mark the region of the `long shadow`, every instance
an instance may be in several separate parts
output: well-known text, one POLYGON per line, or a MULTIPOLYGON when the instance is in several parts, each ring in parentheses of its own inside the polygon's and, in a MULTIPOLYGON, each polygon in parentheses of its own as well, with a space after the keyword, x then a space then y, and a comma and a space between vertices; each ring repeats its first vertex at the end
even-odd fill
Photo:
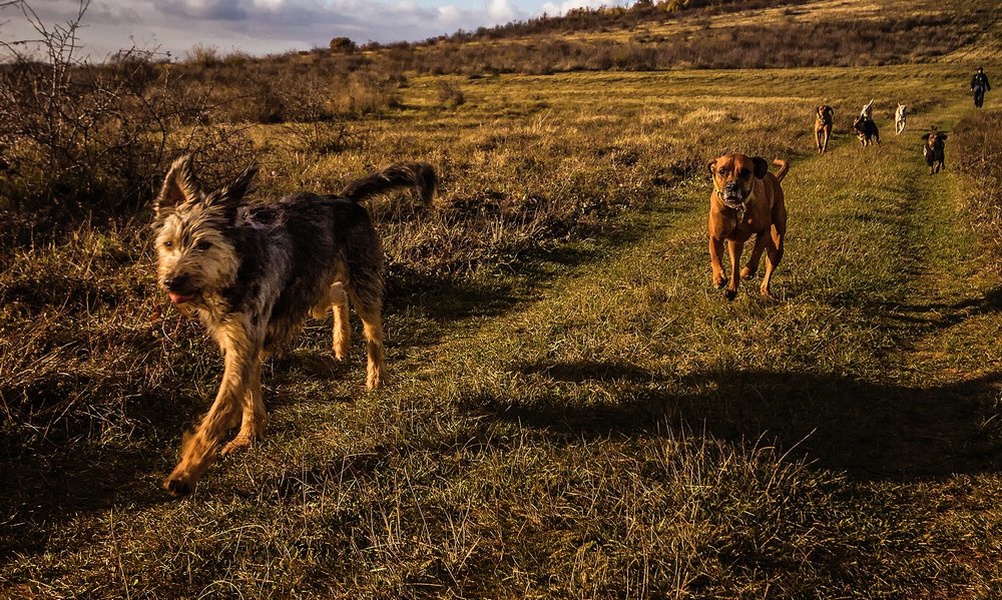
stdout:
POLYGON ((787 448, 795 447, 824 467, 844 471, 851 479, 908 481, 940 478, 959 473, 995 472, 1002 466, 1002 428, 992 407, 1002 388, 1002 371, 950 385, 915 387, 887 382, 869 382, 849 377, 802 372, 762 371, 725 371, 700 373, 677 379, 660 377, 630 365, 589 362, 521 365, 514 372, 552 378, 556 382, 599 381, 612 384, 614 402, 579 404, 554 395, 525 402, 482 395, 462 399, 461 410, 493 419, 521 423, 568 443, 587 437, 604 438, 614 435, 653 436, 668 426, 701 431, 720 439, 770 439, 787 448))
MULTIPOLYGON (((83 514, 107 510, 114 507, 142 508, 173 501, 160 487, 160 480, 171 465, 163 460, 164 446, 178 447, 181 433, 190 423, 182 417, 190 417, 189 413, 175 412, 173 416, 161 416, 161 424, 151 430, 162 432, 134 442, 104 445, 90 441, 72 440, 49 447, 44 451, 6 452, 0 466, 0 520, 5 524, 0 529, 0 562, 12 552, 34 553, 46 550, 53 532, 83 514)), ((148 402, 168 402, 157 397, 148 402)))
POLYGON ((943 302, 915 303, 868 299, 850 295, 843 298, 836 297, 829 302, 835 306, 844 306, 863 307, 867 314, 880 315, 884 318, 909 326, 927 327, 932 330, 940 330, 952 327, 971 317, 990 315, 1002 312, 1002 287, 997 287, 980 296, 951 303, 943 302))
POLYGON ((600 248, 584 248, 578 245, 567 245, 551 250, 528 250, 519 254, 518 260, 506 266, 506 274, 512 276, 488 280, 423 272, 401 265, 392 265, 387 282, 385 313, 392 319, 394 315, 406 313, 412 317, 431 321, 436 327, 423 327, 413 335, 407 331, 393 332, 394 343, 419 346, 434 344, 447 334, 449 325, 471 318, 500 317, 535 299, 552 284, 555 278, 571 270, 608 258, 609 253, 643 239, 649 232, 642 228, 619 227, 604 233, 600 248))
MULTIPOLYGON (((51 439, 43 448, 23 449, 19 440, 10 435, 0 438, 0 522, 0 564, 10 552, 37 553, 47 550, 53 531, 83 515, 105 511, 115 507, 142 508, 179 501, 169 496, 161 487, 161 480, 173 466, 173 457, 165 458, 164 447, 172 451, 179 447, 183 435, 208 407, 208 399, 176 391, 162 396, 139 397, 130 400, 127 419, 142 424, 143 433, 124 444, 102 444, 87 440, 78 434, 51 439)), ((333 381, 345 378, 349 367, 334 360, 329 353, 320 354, 306 350, 296 350, 267 361, 265 379, 269 408, 274 410, 294 401, 275 391, 307 378, 317 381, 333 381)), ((346 402, 352 398, 326 396, 323 402, 346 402)))

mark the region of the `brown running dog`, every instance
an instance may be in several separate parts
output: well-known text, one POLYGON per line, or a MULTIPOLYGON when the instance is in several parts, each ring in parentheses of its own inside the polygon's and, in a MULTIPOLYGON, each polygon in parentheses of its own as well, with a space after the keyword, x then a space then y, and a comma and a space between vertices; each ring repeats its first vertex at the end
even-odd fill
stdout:
POLYGON ((766 159, 738 154, 726 154, 708 162, 708 169, 713 178, 714 188, 710 195, 710 206, 708 228, 713 282, 719 289, 727 285, 725 296, 729 301, 735 299, 739 285, 738 267, 745 242, 754 234, 756 238, 752 253, 747 264, 740 272, 740 278, 749 279, 755 275, 762 252, 767 250, 767 266, 760 293, 771 299, 770 284, 773 273, 783 257, 787 220, 787 214, 781 182, 789 169, 787 161, 777 159, 772 162, 780 168, 774 176, 770 171, 766 159), (729 286, 721 261, 725 239, 728 243, 731 271, 729 286))
POLYGON ((816 108, 815 113, 816 119, 814 129, 815 140, 819 154, 825 154, 829 140, 831 135, 833 123, 833 116, 834 112, 833 108, 827 105, 821 105, 816 108))
POLYGON ((939 131, 937 126, 933 125, 928 133, 923 134, 922 139, 926 141, 923 150, 923 155, 927 165, 930 170, 929 174, 932 175, 945 168, 945 141, 947 137, 947 133, 939 131))

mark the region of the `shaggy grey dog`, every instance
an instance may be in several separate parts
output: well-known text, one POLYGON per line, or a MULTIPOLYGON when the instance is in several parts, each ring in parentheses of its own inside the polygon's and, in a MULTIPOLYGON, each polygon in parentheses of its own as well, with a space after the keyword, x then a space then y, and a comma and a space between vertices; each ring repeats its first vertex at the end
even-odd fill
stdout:
POLYGON ((175 496, 190 494, 215 457, 227 431, 240 424, 239 434, 220 451, 224 455, 249 446, 262 437, 267 418, 260 384, 262 357, 288 343, 309 313, 322 318, 328 309, 334 310, 333 341, 335 357, 343 360, 349 348, 348 302, 352 304, 361 319, 367 343, 367 388, 378 388, 384 379, 384 355, 382 337, 383 256, 380 241, 361 200, 395 188, 412 187, 429 204, 436 188, 436 174, 428 164, 401 163, 349 183, 340 196, 299 193, 266 204, 248 204, 243 200, 258 169, 252 165, 227 186, 206 194, 198 183, 188 155, 173 162, 155 204, 156 249, 158 256, 158 280, 173 304, 186 314, 196 314, 223 351, 225 367, 221 385, 213 405, 193 434, 185 436, 178 465, 163 484, 175 496))

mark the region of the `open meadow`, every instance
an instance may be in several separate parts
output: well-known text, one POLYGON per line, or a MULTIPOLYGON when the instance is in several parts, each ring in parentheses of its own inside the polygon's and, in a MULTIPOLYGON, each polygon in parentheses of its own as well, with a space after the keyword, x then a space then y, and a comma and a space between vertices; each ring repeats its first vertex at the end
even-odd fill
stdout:
MULTIPOLYGON (((549 74, 412 75, 396 91, 392 105, 358 116, 336 132, 337 152, 309 147, 312 131, 263 122, 240 128, 237 154, 195 154, 211 187, 255 159, 262 165, 255 201, 298 190, 334 192, 344 181, 396 161, 425 160, 440 172, 440 194, 427 210, 406 194, 368 201, 388 259, 386 388, 366 393, 362 329, 353 317, 354 345, 345 365, 332 360, 329 321, 310 321, 287 354, 265 363, 263 382, 270 419, 264 443, 213 464, 190 499, 171 499, 160 486, 175 460, 182 433, 207 409, 223 370, 216 346, 197 322, 182 318, 156 285, 149 204, 109 217, 79 217, 62 227, 32 223, 32 212, 14 210, 0 239, 0 597, 641 598, 994 598, 1002 595, 1002 302, 995 158, 1002 157, 998 112, 972 118, 966 62, 770 69, 560 72, 549 74), (708 161, 727 150, 791 161, 783 186, 790 217, 786 253, 772 283, 779 303, 760 297, 757 280, 745 282, 733 303, 711 285, 707 247, 708 161), (933 125, 949 132, 945 173, 928 176, 919 135, 933 125), (852 118, 873 97, 882 146, 862 148, 850 131, 852 118), (823 102, 835 107, 835 136, 825 156, 813 149, 813 108, 823 102), (911 108, 905 133, 894 136, 893 110, 899 100, 911 108)), ((1002 90, 988 95, 987 110, 998 111, 1002 90)), ((151 190, 163 180, 161 171, 146 173, 151 190)))

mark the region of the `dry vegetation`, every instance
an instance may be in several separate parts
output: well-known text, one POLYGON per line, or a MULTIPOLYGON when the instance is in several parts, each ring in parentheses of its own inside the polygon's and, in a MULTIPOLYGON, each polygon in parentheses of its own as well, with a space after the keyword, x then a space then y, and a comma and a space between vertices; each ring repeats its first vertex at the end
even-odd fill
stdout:
MULTIPOLYGON (((469 55, 520 36, 510 69, 528 73, 603 68, 588 55, 564 64, 544 49, 578 41, 550 40, 532 24, 426 45, 252 59, 198 47, 182 65, 128 57, 100 66, 22 63, 2 71, 0 186, 0 597, 143 597, 545 598, 991 598, 1002 594, 1000 382, 996 333, 1001 325, 997 272, 976 256, 998 224, 998 112, 967 116, 966 70, 946 64, 636 73, 642 62, 624 62, 621 71, 493 75, 469 55), (347 367, 331 363, 328 323, 312 323, 290 356, 270 362, 265 374, 270 436, 261 447, 212 468, 193 499, 173 502, 158 488, 183 429, 203 411, 219 380, 220 360, 198 325, 181 319, 154 287, 148 204, 169 159, 192 149, 210 185, 255 158, 263 165, 257 200, 300 189, 335 190, 345 179, 397 160, 431 161, 441 171, 442 193, 430 212, 401 197, 371 202, 390 265, 387 319, 391 384, 380 394, 363 393, 359 345, 347 367), (709 287, 705 245, 706 159, 727 148, 789 159, 790 249, 776 281, 784 303, 762 303, 748 284, 732 305, 709 287), (918 131, 934 123, 950 131, 946 176, 925 177, 918 131), (848 133, 852 115, 874 95, 885 147, 863 152, 848 133), (810 111, 823 97, 838 110, 832 154, 814 157, 810 111), (904 136, 889 135, 895 100, 914 109, 904 136)), ((701 46, 631 40, 631 36, 706 37, 716 52, 763 29, 815 37, 828 30, 822 8, 841 19, 851 2, 758 11, 683 12, 662 31, 595 31, 587 48, 620 44, 687 52, 701 46)), ((862 64, 928 59, 897 27, 937 26, 937 53, 963 46, 986 21, 986 2, 916 11, 854 12, 880 30, 862 64)), ((823 63, 809 47, 777 64, 843 64, 847 49, 823 63)), ((768 44, 751 53, 758 65, 775 64, 768 44)), ((658 67, 686 65, 677 55, 658 67)))
POLYGON ((966 196, 968 208, 977 220, 978 229, 997 257, 1002 258, 1002 237, 999 233, 1002 222, 1002 112, 996 111, 983 112, 978 111, 960 120, 952 135, 956 148, 954 164, 969 177, 970 187, 966 196))

